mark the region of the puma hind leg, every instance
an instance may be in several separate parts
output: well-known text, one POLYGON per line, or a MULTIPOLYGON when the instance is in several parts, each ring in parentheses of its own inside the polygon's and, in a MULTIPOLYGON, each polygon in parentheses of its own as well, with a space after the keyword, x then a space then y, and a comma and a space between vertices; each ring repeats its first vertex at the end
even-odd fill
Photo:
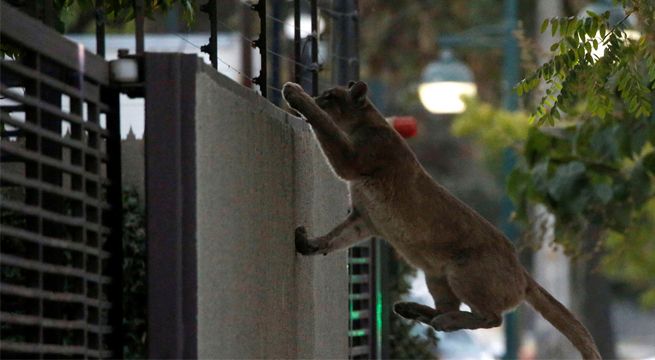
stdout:
POLYGON ((494 328, 501 325, 502 321, 502 316, 499 314, 494 314, 482 315, 471 312, 463 311, 454 311, 442 314, 441 314, 433 318, 429 323, 435 330, 448 332, 466 329, 494 328))
POLYGON ((394 312, 399 315, 407 319, 419 321, 429 325, 432 320, 440 315, 458 310, 461 302, 452 291, 449 286, 445 277, 441 276, 434 276, 426 275, 426 281, 428 289, 434 300, 436 308, 429 307, 429 306, 412 302, 399 302, 394 305, 394 312))
POLYGON ((407 319, 421 322, 432 327, 438 331, 443 331, 447 332, 465 329, 493 328, 501 325, 502 321, 502 316, 498 314, 492 314, 485 316, 471 312, 461 311, 450 311, 442 313, 431 307, 413 302, 399 302, 394 305, 394 312, 399 315, 407 319))

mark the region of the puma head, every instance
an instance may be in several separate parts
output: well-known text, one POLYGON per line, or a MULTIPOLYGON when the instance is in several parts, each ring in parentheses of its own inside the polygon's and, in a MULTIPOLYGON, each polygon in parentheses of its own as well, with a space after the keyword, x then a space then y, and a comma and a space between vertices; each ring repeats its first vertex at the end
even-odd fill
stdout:
POLYGON ((376 118, 382 118, 366 97, 368 89, 367 84, 361 81, 354 82, 350 81, 348 88, 341 87, 337 87, 327 90, 315 99, 317 105, 331 116, 334 121, 340 128, 348 133, 362 124, 368 122, 374 122, 376 118))

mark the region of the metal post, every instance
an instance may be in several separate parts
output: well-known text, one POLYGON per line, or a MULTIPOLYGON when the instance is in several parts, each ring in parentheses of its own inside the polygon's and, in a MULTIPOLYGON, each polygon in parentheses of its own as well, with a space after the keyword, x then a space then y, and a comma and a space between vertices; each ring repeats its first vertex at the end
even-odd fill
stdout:
POLYGON ((359 80, 359 68, 357 59, 358 55, 358 26, 357 9, 358 5, 355 0, 335 0, 335 13, 340 15, 335 15, 335 35, 332 39, 332 51, 334 55, 332 62, 334 70, 332 80, 335 84, 344 85, 351 80, 359 80), (350 41, 343 41, 347 39, 350 41))
POLYGON ((107 192, 108 201, 111 207, 109 225, 112 230, 108 242, 112 256, 109 263, 112 280, 110 287, 111 306, 109 322, 113 329, 109 344, 114 358, 123 358, 124 333, 123 324, 123 240, 122 235, 123 221, 121 171, 120 104, 119 92, 115 89, 106 89, 103 93, 103 100, 111 110, 107 115, 106 125, 109 136, 107 140, 107 153, 110 158, 107 164, 107 176, 110 182, 107 192))
POLYGON ((353 39, 351 44, 352 48, 351 55, 348 62, 351 70, 352 78, 351 80, 359 80, 360 76, 359 47, 359 41, 360 37, 359 28, 359 19, 358 14, 359 4, 359 0, 352 0, 349 7, 348 11, 351 15, 350 16, 353 39))
POLYGON ((295 62, 294 73, 294 81, 299 84, 301 83, 303 67, 302 66, 303 59, 301 53, 301 45, 300 20, 300 0, 294 0, 294 58, 295 62))
POLYGON ((144 57, 146 95, 145 102, 146 117, 145 126, 145 167, 147 231, 148 303, 148 358, 170 359, 197 358, 198 354, 196 225, 195 113, 194 113, 197 60, 195 54, 176 54, 146 53, 144 57))
POLYGON ((370 257, 369 270, 369 285, 370 291, 369 314, 369 334, 368 338, 369 354, 368 353, 370 359, 380 359, 378 344, 378 340, 381 329, 381 324, 379 321, 378 313, 379 305, 381 305, 381 296, 379 296, 379 282, 378 275, 379 275, 377 263, 378 256, 377 239, 372 237, 368 243, 370 257))
POLYGON ((261 66, 260 73, 257 77, 253 79, 253 82, 259 86, 262 96, 266 98, 267 96, 267 45, 266 36, 267 31, 266 12, 266 0, 259 0, 258 4, 251 6, 252 10, 257 11, 260 19, 260 33, 258 38, 253 43, 253 47, 258 47, 260 51, 261 66))
POLYGON ((54 1, 43 1, 43 22, 51 28, 56 29, 59 21, 54 7, 54 1))
POLYGON ((517 0, 504 0, 504 25, 505 29, 504 46, 503 77, 503 100, 504 106, 507 110, 514 111, 518 109, 518 95, 513 89, 514 85, 519 82, 520 72, 520 51, 517 41, 514 36, 514 32, 517 26, 517 13, 518 5, 517 0))
POLYGON ((205 45, 201 46, 201 51, 209 54, 211 64, 216 70, 217 66, 217 31, 218 33, 217 24, 217 9, 216 0, 208 0, 208 2, 200 7, 200 10, 208 14, 210 25, 210 32, 209 43, 205 45))
POLYGON ((312 73, 312 87, 311 92, 312 96, 318 96, 318 73, 319 69, 318 60, 318 23, 317 4, 317 0, 310 0, 311 28, 311 51, 312 73))
MULTIPOLYGON (((280 72, 281 70, 279 56, 273 56, 271 62, 271 86, 277 89, 281 88, 280 72)), ((281 53, 280 48, 281 23, 277 21, 272 22, 271 49, 273 53, 277 54, 281 53)), ((278 19, 282 18, 282 4, 281 0, 272 0, 271 7, 272 17, 278 19)), ((275 89, 271 94, 271 102, 276 105, 279 105, 281 100, 281 93, 275 89)))
POLYGON ((135 20, 135 28, 136 50, 136 55, 142 55, 144 51, 144 0, 134 0, 133 4, 134 8, 135 20))
MULTIPOLYGON (((349 33, 348 19, 343 16, 335 16, 333 20, 334 32, 334 36, 331 37, 332 47, 332 53, 336 55, 332 59, 332 83, 339 85, 346 85, 350 79, 348 72, 348 64, 341 59, 349 57, 348 45, 349 41, 344 41, 344 39, 352 39, 352 37, 349 33)), ((345 13, 347 10, 347 4, 348 0, 335 0, 333 10, 334 8, 335 13, 345 13)))
POLYGON ((96 54, 105 57, 105 27, 106 17, 104 0, 96 0, 95 12, 96 32, 96 54))
MULTIPOLYGON (((241 67, 243 75, 242 79, 242 83, 245 87, 252 88, 252 83, 251 79, 252 77, 252 52, 250 43, 242 42, 242 65, 241 67)), ((241 15, 242 35, 250 39, 251 29, 251 23, 249 20, 249 10, 245 6, 241 6, 241 15)))
MULTIPOLYGON (((517 0, 504 0, 504 15, 503 19, 505 32, 504 37, 504 50, 502 86, 503 94, 503 103, 506 110, 513 111, 517 110, 518 106, 518 97, 513 87, 519 80, 519 58, 520 54, 517 41, 514 36, 514 32, 517 24, 517 11, 518 5, 517 0)), ((518 315, 515 311, 505 315, 505 333, 506 351, 503 357, 505 360, 518 358, 519 339, 518 328, 518 315)), ((502 224, 503 231, 513 242, 517 236, 517 229, 511 224, 509 219, 514 209, 511 201, 506 194, 501 202, 502 224)), ((512 149, 506 149, 503 158, 503 175, 508 176, 516 162, 516 155, 512 149)))

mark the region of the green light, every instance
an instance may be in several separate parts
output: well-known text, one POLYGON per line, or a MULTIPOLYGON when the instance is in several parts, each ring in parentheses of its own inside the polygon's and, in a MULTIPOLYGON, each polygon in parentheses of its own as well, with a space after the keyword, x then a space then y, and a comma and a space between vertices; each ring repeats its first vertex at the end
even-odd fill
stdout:
POLYGON ((355 337, 366 336, 367 334, 367 330, 365 329, 361 329, 359 330, 351 330, 348 335, 351 337, 355 337))
POLYGON ((383 311, 382 304, 383 306, 382 285, 382 272, 381 263, 383 246, 381 240, 376 240, 373 244, 375 247, 375 252, 376 256, 374 265, 375 277, 375 325, 376 329, 375 334, 376 340, 375 338, 376 353, 378 358, 381 358, 383 337, 383 311))
POLYGON ((378 338, 378 343, 382 342, 381 341, 382 333, 382 323, 383 319, 382 310, 382 293, 379 286, 376 287, 377 290, 376 293, 376 319, 375 317, 376 324, 376 334, 378 338))
POLYGON ((369 260, 368 258, 349 258, 349 264, 368 264, 369 260))

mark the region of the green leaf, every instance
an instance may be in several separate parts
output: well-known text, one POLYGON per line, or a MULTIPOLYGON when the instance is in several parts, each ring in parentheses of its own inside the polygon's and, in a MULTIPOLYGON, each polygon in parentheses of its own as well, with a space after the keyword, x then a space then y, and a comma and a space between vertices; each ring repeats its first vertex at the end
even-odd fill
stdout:
POLYGON ((545 19, 542 24, 540 30, 541 33, 544 33, 547 29, 549 23, 549 19, 545 19))
MULTIPOLYGON (((597 33, 599 28, 599 24, 598 19, 597 17, 594 17, 592 21, 592 23, 590 31, 590 37, 595 37, 597 33)), ((605 35, 600 35, 603 36, 605 35)))
POLYGON ((559 24, 559 21, 556 19, 558 18, 554 18, 550 20, 551 26, 551 36, 555 36, 556 35, 559 24))

